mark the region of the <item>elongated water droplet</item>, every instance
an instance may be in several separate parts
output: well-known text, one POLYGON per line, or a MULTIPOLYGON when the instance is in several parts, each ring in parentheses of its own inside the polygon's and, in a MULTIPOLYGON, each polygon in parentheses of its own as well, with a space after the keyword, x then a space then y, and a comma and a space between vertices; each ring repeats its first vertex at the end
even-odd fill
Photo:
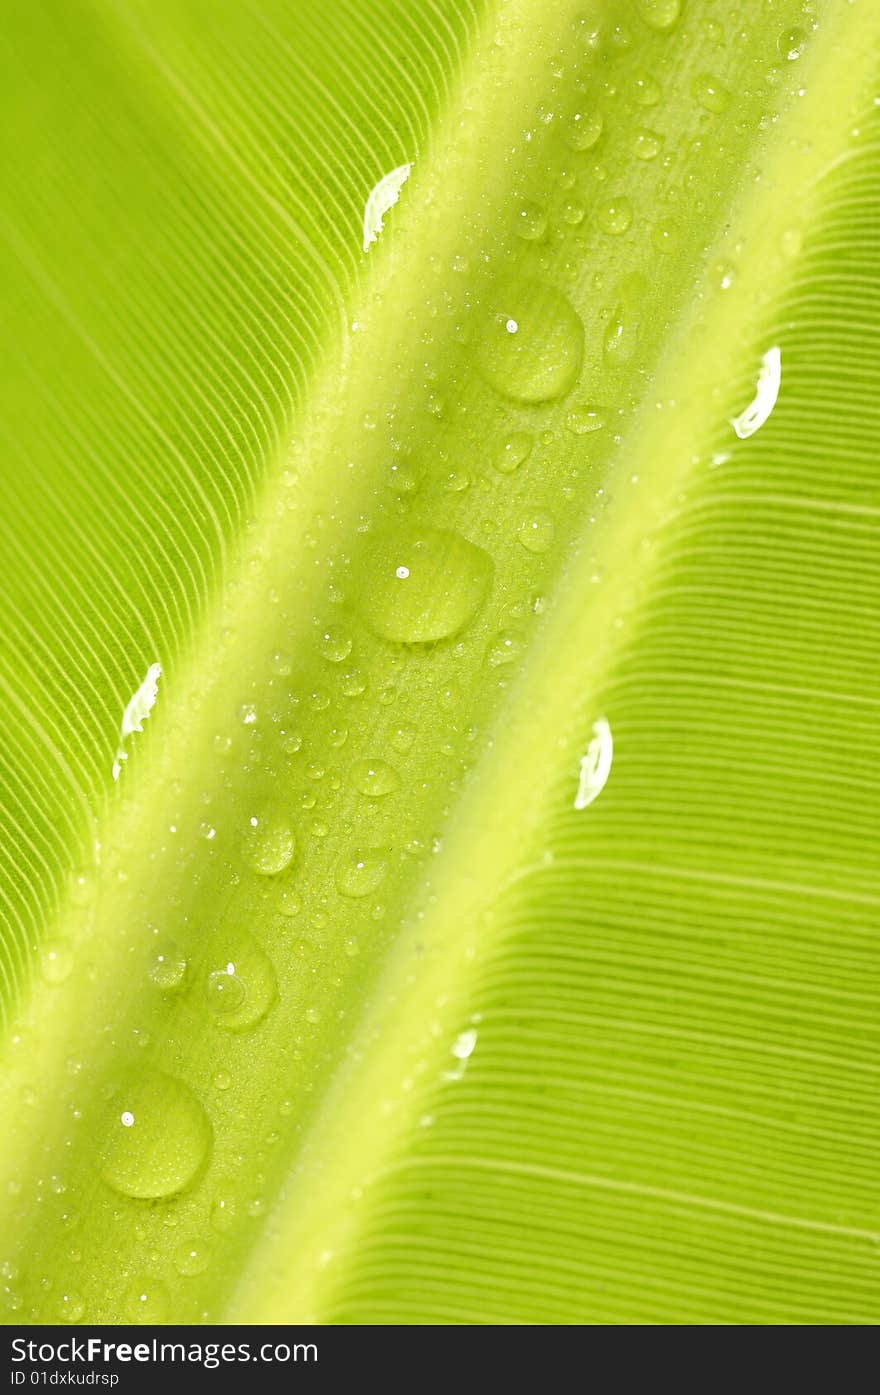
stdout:
POLYGON ((293 857, 296 844, 295 836, 287 823, 255 816, 250 821, 246 837, 246 856, 248 864, 253 871, 264 876, 276 875, 288 867, 293 857))
POLYGON ((523 432, 513 432, 504 438, 493 458, 493 463, 498 471, 505 474, 512 473, 527 459, 532 449, 533 439, 530 434, 523 432))
POLYGON ((154 1198, 173 1195, 183 1190, 192 1182, 207 1158, 212 1143, 212 1128, 201 1103, 185 1083, 160 1072, 137 1075, 115 1098, 107 1111, 99 1154, 100 1174, 114 1190, 134 1198, 154 1198))
POLYGON ((228 1031, 239 1032, 253 1029, 265 1016, 277 999, 277 981, 274 968, 268 955, 247 932, 238 930, 219 934, 214 941, 205 976, 205 995, 208 1008, 216 1025, 228 1031))
POLYGON ((383 849, 368 849, 356 850, 347 855, 340 865, 337 875, 337 887, 341 894, 353 898, 360 898, 368 895, 377 889, 384 879, 387 869, 387 852, 383 849))
POLYGON ((611 770, 613 755, 613 741, 610 726, 603 716, 593 723, 592 730, 593 734, 585 754, 580 761, 578 786, 574 802, 574 809, 579 810, 587 808, 598 796, 604 788, 611 770))
POLYGON ((387 640, 412 644, 430 643, 453 635, 464 629, 477 613, 489 589, 494 565, 486 552, 454 531, 423 527, 390 532, 377 540, 367 559, 360 604, 363 617, 374 632, 387 640))
POLYGON ((538 282, 524 282, 496 294, 494 307, 487 316, 478 347, 478 361, 484 377, 497 392, 510 399, 530 403, 548 401, 561 396, 573 386, 580 368, 583 349, 583 326, 571 303, 553 288, 538 282))
POLYGON ((790 62, 797 61, 804 51, 807 40, 806 32, 797 26, 781 32, 777 44, 780 55, 790 62))
POLYGON ((648 26, 660 32, 666 32, 672 29, 677 23, 681 13, 681 0, 637 0, 637 5, 640 15, 648 26))
POLYGON ((373 799, 380 799, 396 791, 400 786, 400 777, 396 769, 388 762, 378 758, 363 758, 355 762, 351 767, 350 776, 353 786, 361 793, 373 799))
POLYGON ((617 287, 617 300, 605 329, 603 340, 603 354, 609 366, 623 365, 630 362, 637 348, 644 284, 641 276, 633 275, 621 279, 617 287))
POLYGON ((576 435, 592 434, 603 429, 605 424, 604 412, 597 406, 591 404, 573 407, 566 417, 566 428, 576 435))

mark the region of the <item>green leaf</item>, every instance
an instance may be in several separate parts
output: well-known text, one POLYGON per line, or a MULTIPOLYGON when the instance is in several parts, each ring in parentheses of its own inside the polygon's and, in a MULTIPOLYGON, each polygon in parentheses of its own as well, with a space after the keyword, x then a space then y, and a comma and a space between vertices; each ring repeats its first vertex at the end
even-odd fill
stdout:
POLYGON ((3 612, 2 1117, 0 1177, 6 1321, 875 1323, 878 1310, 877 1108, 877 566, 878 15, 867 0, 652 0, 471 6, 452 0, 350 4, 100 2, 89 7, 14 5, 5 25, 4 151, 3 612))

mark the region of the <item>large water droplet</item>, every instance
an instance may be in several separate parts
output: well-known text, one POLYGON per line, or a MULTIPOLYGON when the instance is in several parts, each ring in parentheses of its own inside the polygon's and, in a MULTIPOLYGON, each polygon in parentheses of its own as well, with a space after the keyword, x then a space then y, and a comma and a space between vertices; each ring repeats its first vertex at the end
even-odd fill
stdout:
POLYGON ((380 799, 396 791, 400 786, 400 777, 396 769, 389 762, 376 758, 364 758, 356 761, 351 767, 350 776, 353 786, 361 793, 373 799, 380 799))
POLYGON ((237 1032, 251 1029, 263 1019, 277 998, 277 980, 273 965, 267 954, 247 932, 239 930, 218 935, 214 942, 205 977, 205 996, 211 1016, 217 1025, 227 1030, 237 1032))
POLYGON ((295 836, 286 822, 254 817, 250 821, 246 838, 246 858, 251 869, 260 875, 271 876, 281 872, 291 863, 296 845, 295 836))
POLYGON ((384 879, 387 869, 387 855, 385 849, 372 849, 354 850, 341 862, 337 875, 337 887, 341 894, 354 898, 367 896, 377 889, 384 879))
POLYGON ((496 294, 494 304, 486 319, 478 347, 478 358, 482 374, 496 391, 512 400, 534 403, 555 399, 569 390, 577 379, 583 351, 583 329, 580 319, 569 301, 553 288, 538 282, 525 282, 496 294))
POLYGON ((361 592, 361 612, 372 630, 385 639, 403 643, 430 643, 458 633, 472 620, 487 594, 494 566, 487 553, 454 531, 426 527, 395 530, 378 539, 367 559, 361 592))
POLYGON ((173 1195, 187 1187, 202 1167, 212 1145, 212 1128, 202 1105, 190 1089, 178 1080, 159 1071, 138 1075, 117 1095, 108 1110, 99 1155, 100 1170, 104 1179, 114 1190, 133 1198, 154 1198, 173 1195))
POLYGON ((637 5, 640 15, 648 26, 660 32, 667 32, 675 26, 681 14, 681 0, 637 0, 637 5))

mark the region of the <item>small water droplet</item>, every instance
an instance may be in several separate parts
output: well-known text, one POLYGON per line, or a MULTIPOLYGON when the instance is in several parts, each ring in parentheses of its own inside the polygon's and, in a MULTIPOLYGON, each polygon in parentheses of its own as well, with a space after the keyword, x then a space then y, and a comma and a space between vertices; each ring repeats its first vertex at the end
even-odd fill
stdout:
POLYGON ((641 277, 633 276, 622 279, 617 288, 618 300, 613 309, 606 326, 603 338, 603 355, 609 366, 624 365, 632 359, 637 347, 640 324, 640 310, 643 288, 641 277))
POLYGON ((623 194, 598 207, 596 217, 599 226, 607 235, 618 236, 626 232, 632 223, 633 215, 633 207, 631 201, 623 194))
POLYGON ((797 26, 781 32, 777 42, 777 46, 780 56, 790 62, 795 62, 802 56, 807 42, 807 36, 805 31, 797 26))
POLYGON ((504 438, 493 457, 493 463, 498 471, 505 474, 512 473, 528 458, 533 446, 533 438, 527 432, 513 432, 504 438))
POLYGON ((395 767, 388 762, 378 758, 361 758, 353 764, 350 771, 351 783, 359 792, 373 799, 383 798, 395 792, 400 786, 400 777, 395 767))
POLYGON ((294 887, 284 887, 279 895, 278 908, 280 913, 288 917, 295 917, 302 911, 302 898, 294 887))
POLYGON ((80 1296, 73 1291, 65 1289, 61 1294, 56 1305, 56 1314, 59 1321, 67 1323, 77 1323, 81 1321, 84 1311, 84 1303, 80 1296))
POLYGON ((187 961, 181 950, 172 941, 163 941, 156 953, 149 970, 149 976, 152 982, 163 991, 173 991, 182 985, 187 969, 187 961))
POLYGON ((340 865, 337 874, 336 884, 340 893, 348 897, 357 898, 367 896, 377 889, 384 879, 387 869, 387 854, 385 850, 373 848, 353 851, 347 855, 340 865))
POLYGON ((218 1183, 211 1202, 209 1216, 212 1227, 220 1233, 228 1232, 234 1224, 237 1208, 235 1190, 233 1184, 229 1181, 218 1183))
POLYGON ((603 411, 595 405, 581 405, 571 409, 566 418, 566 425, 568 430, 576 435, 592 434, 603 429, 605 425, 605 419, 603 411))
POLYGON ((681 13, 681 0, 637 0, 638 10, 645 23, 651 28, 660 32, 669 32, 677 23, 681 13))
POLYGON ((201 1274, 207 1269, 210 1262, 210 1254, 206 1247, 191 1242, 187 1242, 178 1247, 174 1254, 174 1261, 177 1272, 184 1276, 192 1277, 201 1274))
POLYGON ((254 817, 250 821, 246 837, 246 860, 252 871, 264 876, 277 875, 288 867, 293 857, 296 844, 294 834, 286 822, 254 817))
POLYGON ((134 1324, 149 1325, 162 1323, 167 1318, 170 1307, 170 1300, 166 1288, 157 1280, 151 1277, 144 1277, 134 1281, 126 1288, 123 1298, 123 1309, 125 1317, 134 1324))
POLYGON ((493 668, 500 667, 515 663, 524 651, 525 645, 522 635, 518 632, 513 630, 501 630, 490 643, 486 653, 486 663, 493 668))
POLYGON ((654 78, 646 74, 635 77, 632 87, 633 99, 637 105, 647 108, 657 105, 662 95, 660 86, 654 78))
POLYGON ((263 1019, 277 999, 277 981, 274 968, 267 954, 247 932, 239 930, 217 935, 205 973, 205 993, 208 1009, 217 1026, 235 1032, 250 1030, 263 1019))
POLYGON ((583 350, 583 329, 580 319, 568 300, 553 288, 538 282, 525 282, 498 293, 495 310, 486 317, 478 348, 478 361, 483 375, 492 387, 503 396, 517 401, 533 403, 555 399, 570 389, 578 376, 583 350), (508 321, 516 321, 517 331, 514 335, 507 330, 508 321))
POLYGON ((74 954, 71 946, 61 941, 54 941, 44 948, 40 957, 40 966, 42 975, 46 983, 52 985, 59 985, 68 978, 74 964, 74 954))
POLYGON ((604 122, 602 114, 595 109, 590 111, 577 111, 571 117, 567 126, 567 134, 569 142, 573 148, 579 151, 584 151, 590 149, 598 142, 603 130, 604 122))
POLYGON ((646 162, 655 159, 662 149, 663 139, 659 134, 646 128, 642 128, 636 132, 633 141, 633 151, 637 158, 646 162))
POLYGON ((730 103, 730 93, 711 75, 703 73, 696 76, 693 81, 691 88, 692 96, 704 109, 714 114, 722 114, 730 103))
POLYGON ((554 522, 550 515, 542 512, 538 512, 529 516, 521 522, 518 532, 518 540, 525 549, 534 554, 541 554, 547 551, 552 544, 555 530, 554 522))
POLYGON ((366 688, 366 682, 360 670, 353 669, 343 675, 341 685, 343 695, 347 697, 352 698, 362 695, 366 688))
POLYGON ((473 619, 486 596, 494 567, 487 553, 455 532, 427 527, 390 531, 377 541, 368 557, 361 597, 361 611, 373 632, 393 642, 413 644, 431 643, 458 633, 473 619), (399 575, 402 567, 407 575, 399 575))
POLYGON ((515 215, 515 229, 519 237, 527 241, 539 241, 544 238, 547 228, 546 216, 542 208, 531 200, 523 200, 517 205, 515 215))
POLYGON ((208 1118, 199 1100, 183 1082, 160 1072, 138 1074, 116 1097, 107 1109, 99 1152, 100 1171, 105 1181, 117 1192, 135 1198, 153 1198, 173 1195, 187 1187, 201 1168, 211 1147, 212 1131, 208 1118))
POLYGON ((389 740, 393 749, 401 754, 406 754, 412 747, 416 734, 416 728, 414 724, 408 722, 404 722, 397 725, 391 732, 389 740))
POLYGON ((318 647, 321 654, 328 662, 337 663, 344 661, 352 651, 352 640, 346 632, 336 627, 326 627, 320 631, 318 647))

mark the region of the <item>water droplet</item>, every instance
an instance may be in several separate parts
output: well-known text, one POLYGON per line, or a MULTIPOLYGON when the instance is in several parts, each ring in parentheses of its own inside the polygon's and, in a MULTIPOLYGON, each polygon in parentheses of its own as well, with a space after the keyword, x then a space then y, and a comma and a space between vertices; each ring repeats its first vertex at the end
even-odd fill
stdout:
POLYGON ((84 1304, 79 1295, 70 1290, 65 1290, 59 1297, 56 1307, 56 1314, 59 1321, 67 1323, 78 1323, 82 1318, 84 1311, 84 1304))
POLYGON ((555 528, 553 519, 547 513, 535 513, 522 521, 518 531, 518 539, 522 546, 528 551, 534 554, 541 554, 547 551, 553 543, 555 528))
POLYGON ((389 762, 376 758, 364 758, 355 762, 351 767, 350 776, 353 786, 361 793, 373 799, 380 799, 396 791, 400 786, 400 778, 396 769, 389 762))
POLYGON ((288 867, 293 857, 296 845, 295 837, 287 823, 263 818, 251 818, 246 837, 246 858, 250 869, 261 875, 268 876, 276 875, 288 867))
POLYGON ((210 1223, 215 1230, 222 1233, 228 1232, 234 1224, 237 1209, 235 1192, 232 1182, 222 1182, 217 1185, 210 1207, 210 1223))
POLYGON ((216 1025, 230 1031, 237 1032, 251 1029, 263 1019, 277 998, 277 981, 273 965, 267 954, 247 932, 241 930, 217 935, 206 970, 205 991, 209 1010, 216 1025))
POLYGON ((361 610, 372 631, 386 639, 408 644, 429 643, 457 634, 473 619, 484 599, 491 581, 493 564, 486 552, 452 531, 428 527, 390 532, 378 539, 367 560, 361 596, 361 610), (401 567, 406 569, 406 577, 399 575, 401 567))
POLYGON ((618 298, 605 329, 603 340, 603 354, 609 366, 623 365, 631 361, 637 347, 640 323, 641 305, 644 288, 641 276, 630 276, 622 279, 617 288, 618 298))
POLYGON ((206 985, 206 994, 209 1010, 213 1014, 222 1016, 229 1012, 235 1012, 244 1002, 246 995, 246 987, 235 971, 235 966, 230 962, 223 970, 214 970, 208 975, 206 985))
POLYGON ((489 646, 486 653, 486 661, 489 666, 495 668, 504 666, 514 663, 524 651, 525 643, 520 633, 513 630, 503 630, 498 633, 489 646))
POLYGON ((210 1261, 210 1252, 203 1246, 188 1242, 178 1247, 174 1254, 174 1261, 176 1269, 181 1275, 190 1277, 199 1275, 207 1269, 210 1261))
POLYGON ((583 351, 583 329, 580 319, 567 299, 551 287, 538 282, 526 282, 498 295, 496 309, 487 317, 478 347, 478 359, 482 373, 491 386, 503 396, 517 401, 535 403, 555 399, 569 390, 577 378, 583 351), (518 325, 514 335, 505 328, 511 319, 518 325))
POLYGON ((657 223, 652 230, 652 241, 656 250, 667 253, 675 252, 678 245, 678 236, 676 228, 670 223, 657 223))
POLYGON ((336 627, 328 627, 321 630, 318 645, 321 655, 330 662, 335 663, 341 662, 348 657, 352 649, 352 641, 348 634, 336 627))
POLYGON ((288 917, 296 917, 302 909, 302 899, 296 889, 291 887, 286 887, 280 892, 278 907, 280 913, 288 917))
POLYGON ((211 1147, 212 1129, 202 1105, 190 1089, 182 1082, 161 1072, 139 1074, 118 1094, 108 1109, 99 1154, 101 1174, 106 1182, 119 1193, 136 1198, 154 1198, 173 1195, 187 1187, 201 1168, 211 1147))
POLYGON ((632 88, 633 98, 637 105, 648 108, 654 106, 661 100, 661 88, 655 79, 649 75, 640 75, 634 79, 632 88))
POLYGON ((163 1284, 151 1277, 145 1277, 136 1280, 129 1285, 125 1291, 123 1299, 123 1310, 125 1316, 130 1322, 141 1325, 160 1324, 167 1318, 170 1307, 169 1295, 163 1284))
POLYGON ((579 151, 584 151, 593 147, 598 141, 602 133, 604 122, 602 114, 596 110, 585 112, 575 112, 569 120, 567 128, 567 134, 569 142, 573 148, 579 151))
POLYGON ((163 943, 155 955, 149 971, 149 977, 154 984, 164 991, 173 991, 182 985, 187 969, 187 959, 173 942, 168 941, 163 943))
POLYGON ((803 53, 807 42, 807 36, 805 31, 797 26, 783 31, 778 38, 777 45, 780 56, 791 62, 797 61, 803 53))
POLYGON ((657 31, 664 32, 671 30, 677 23, 681 13, 681 0, 637 0, 638 10, 645 23, 651 28, 657 31))
POLYGON ((532 449, 533 441, 532 436, 525 432, 513 432, 504 438, 493 457, 493 464, 500 473, 513 473, 528 457, 532 449))
POLYGON ((610 202, 599 206, 596 216, 599 226, 605 233, 615 236, 623 234, 630 227, 633 217, 633 209, 631 201, 624 195, 620 195, 610 202))
POLYGON ((691 88, 692 96, 704 109, 714 114, 719 114, 725 111, 730 101, 730 93, 713 76, 703 73, 694 78, 691 88))
POLYGON ((585 206, 578 200, 572 199, 566 201, 562 207, 562 216, 564 221, 571 226, 577 226, 583 221, 585 214, 585 206))
POLYGON ((387 854, 385 850, 373 848, 353 851, 342 862, 337 873, 337 887, 341 894, 354 898, 367 896, 377 889, 384 879, 387 869, 387 854))
POLYGON ((547 221, 543 209, 537 204, 529 200, 524 200, 516 207, 515 222, 515 228, 519 237, 527 241, 539 241, 544 238, 547 228, 547 221))
POLYGON ((94 879, 91 872, 87 870, 79 870, 71 874, 69 885, 70 900, 77 906, 85 906, 91 903, 94 895, 94 879))
POLYGON ((571 409, 566 418, 566 425, 568 430, 577 435, 582 435, 594 433, 603 429, 605 425, 605 419, 603 411, 594 405, 582 405, 571 409))
POLYGON ((366 688, 366 683, 361 672, 355 668, 344 674, 342 678, 341 687, 344 696, 352 698, 362 695, 366 688))
POLYGON ((59 941, 55 941, 46 946, 42 952, 40 959, 40 965, 43 978, 49 985, 56 985, 63 982, 68 978, 74 963, 74 955, 71 946, 59 941))
POLYGON ((650 161, 656 158, 662 149, 663 139, 659 134, 646 128, 642 128, 636 132, 633 142, 633 151, 636 157, 644 161, 650 161))
POLYGON ((795 258, 800 252, 802 244, 802 235, 799 229, 795 228, 791 228, 784 231, 781 238, 781 246, 783 254, 788 258, 795 258))
POLYGON ((393 729, 389 738, 392 748, 400 754, 406 754, 412 747, 416 734, 416 727, 413 723, 403 722, 393 729))

